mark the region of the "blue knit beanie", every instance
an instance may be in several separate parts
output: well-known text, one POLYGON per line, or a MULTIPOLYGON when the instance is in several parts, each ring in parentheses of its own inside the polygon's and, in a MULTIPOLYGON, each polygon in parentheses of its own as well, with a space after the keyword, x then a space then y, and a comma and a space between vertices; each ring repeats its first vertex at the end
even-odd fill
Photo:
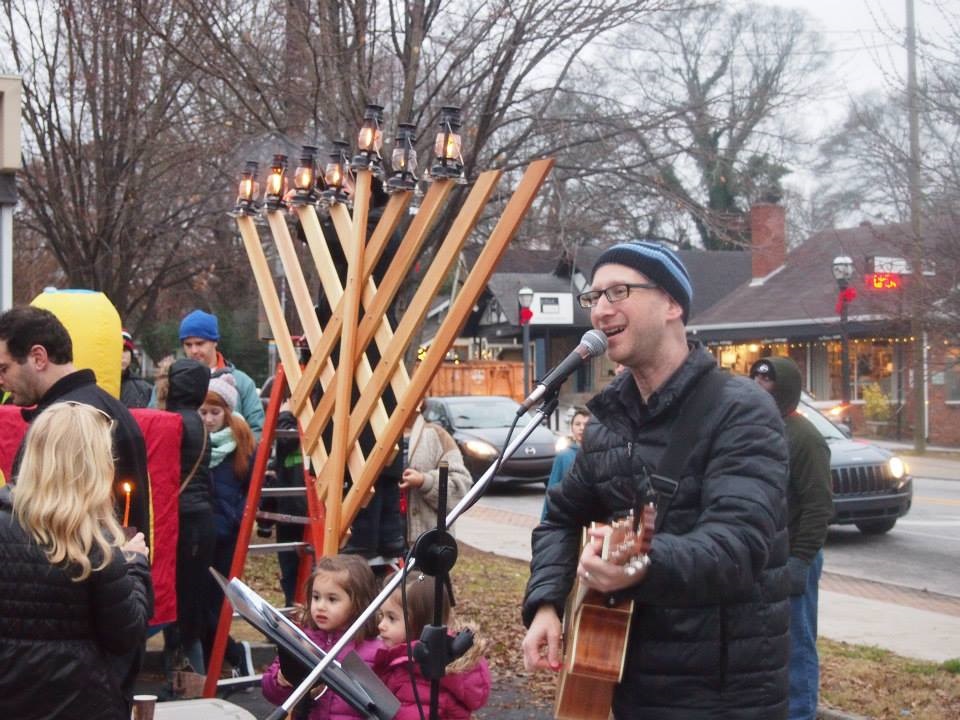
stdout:
POLYGON ((646 276, 649 280, 658 285, 682 307, 684 325, 688 320, 693 291, 689 275, 678 255, 668 248, 657 243, 645 241, 633 241, 616 244, 604 251, 598 258, 593 267, 591 275, 594 275, 599 267, 607 264, 617 264, 632 268, 646 276))
POLYGON ((179 338, 181 342, 190 337, 196 337, 206 340, 219 341, 220 337, 219 333, 217 316, 198 309, 191 312, 182 319, 179 330, 179 338))

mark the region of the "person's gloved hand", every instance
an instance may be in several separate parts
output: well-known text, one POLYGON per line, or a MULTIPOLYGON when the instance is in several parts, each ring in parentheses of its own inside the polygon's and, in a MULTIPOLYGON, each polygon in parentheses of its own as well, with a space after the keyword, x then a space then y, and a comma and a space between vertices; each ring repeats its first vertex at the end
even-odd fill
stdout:
POLYGON ((805 592, 808 573, 810 567, 810 563, 792 555, 788 560, 787 565, 790 578, 790 596, 802 595, 805 592))

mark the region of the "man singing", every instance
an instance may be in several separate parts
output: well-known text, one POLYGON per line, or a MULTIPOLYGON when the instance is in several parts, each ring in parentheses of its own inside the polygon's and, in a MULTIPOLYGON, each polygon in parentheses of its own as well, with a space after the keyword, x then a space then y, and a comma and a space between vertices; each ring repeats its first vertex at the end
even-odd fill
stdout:
POLYGON ((525 667, 559 669, 562 659, 560 615, 576 574, 590 588, 635 602, 623 679, 614 692, 613 713, 617 719, 670 720, 779 720, 787 717, 787 665, 789 638, 786 508, 787 454, 782 422, 771 397, 747 378, 721 375, 709 353, 686 339, 685 326, 693 293, 688 273, 676 254, 653 242, 633 242, 617 244, 602 253, 593 269, 591 288, 580 295, 580 305, 591 310, 591 324, 609 337, 608 358, 626 368, 587 405, 593 415, 571 472, 548 493, 545 520, 533 531, 531 573, 522 610, 528 630, 523 645, 525 667), (581 529, 594 521, 605 522, 648 498, 658 499, 660 516, 646 567, 627 566, 602 559, 591 542, 580 551, 581 529), (683 408, 699 396, 705 410, 691 420, 697 430, 683 451, 675 478, 654 478, 683 408))

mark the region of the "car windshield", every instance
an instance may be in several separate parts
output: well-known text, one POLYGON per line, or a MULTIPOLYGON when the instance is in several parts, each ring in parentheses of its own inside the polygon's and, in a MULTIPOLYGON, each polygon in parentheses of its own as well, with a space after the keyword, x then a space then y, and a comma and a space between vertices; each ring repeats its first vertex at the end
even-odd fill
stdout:
MULTIPOLYGON (((513 423, 519 404, 507 398, 503 398, 495 401, 448 401, 447 408, 454 427, 461 429, 482 429, 508 427, 513 423)), ((529 416, 525 415, 520 421, 518 426, 524 426, 530 420, 529 416)))
POLYGON ((798 411, 808 419, 812 423, 825 439, 829 441, 846 439, 842 432, 826 417, 815 408, 803 401, 802 400, 798 406, 798 411))

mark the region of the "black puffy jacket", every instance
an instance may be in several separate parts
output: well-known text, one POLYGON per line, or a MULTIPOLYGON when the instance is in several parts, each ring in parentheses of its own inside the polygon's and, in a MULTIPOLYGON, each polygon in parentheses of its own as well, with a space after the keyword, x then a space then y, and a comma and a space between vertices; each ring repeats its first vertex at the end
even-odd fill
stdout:
MULTIPOLYGON (((770 396, 747 378, 727 376, 715 401, 700 422, 699 431, 679 478, 679 487, 651 544, 651 565, 643 582, 623 593, 635 600, 626 668, 614 700, 615 717, 649 720, 701 720, 721 718, 776 720, 787 715, 789 628, 786 513, 787 453, 781 420, 770 396)), ((656 470, 683 401, 699 378, 716 366, 711 356, 695 344, 683 365, 644 403, 630 372, 623 372, 588 405, 593 414, 571 473, 548 493, 546 518, 533 534, 533 560, 522 614, 528 626, 540 605, 551 602, 560 613, 575 576, 582 527, 593 521, 607 521, 650 494, 649 474, 656 470)))
POLYGON ((193 475, 179 495, 179 512, 181 516, 188 515, 213 514, 213 493, 209 467, 211 450, 207 432, 198 411, 206 396, 210 378, 209 368, 194 360, 184 358, 174 361, 169 370, 169 386, 165 410, 178 413, 183 421, 183 433, 181 443, 181 485, 193 470, 193 475))
POLYGON ((130 717, 121 686, 121 679, 113 667, 118 655, 128 654, 144 643, 147 623, 153 612, 153 590, 146 561, 142 556, 128 564, 117 550, 112 562, 81 582, 73 582, 65 569, 50 564, 45 554, 13 517, 10 486, 0 489, 0 705, 6 718, 21 720, 52 718, 87 720, 125 720, 130 717))

